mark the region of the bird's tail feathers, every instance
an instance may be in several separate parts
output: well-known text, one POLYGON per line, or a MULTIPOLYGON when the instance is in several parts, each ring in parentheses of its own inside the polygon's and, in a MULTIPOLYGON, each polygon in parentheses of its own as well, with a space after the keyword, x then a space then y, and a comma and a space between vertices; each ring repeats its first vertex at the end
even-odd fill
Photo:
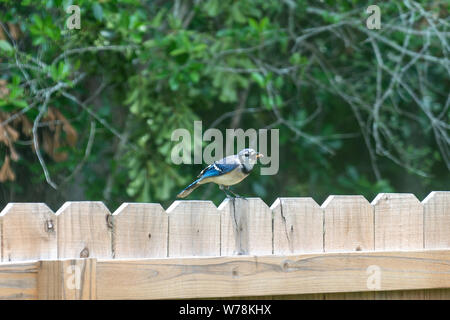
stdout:
POLYGON ((198 179, 192 183, 180 192, 177 196, 177 198, 184 198, 186 197, 200 185, 199 183, 201 179, 198 179))

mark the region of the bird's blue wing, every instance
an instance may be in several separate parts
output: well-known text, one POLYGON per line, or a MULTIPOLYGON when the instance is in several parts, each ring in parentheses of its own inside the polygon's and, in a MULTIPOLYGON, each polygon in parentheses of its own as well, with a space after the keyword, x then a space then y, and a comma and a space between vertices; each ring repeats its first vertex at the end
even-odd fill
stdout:
POLYGON ((240 165, 236 163, 219 163, 215 162, 207 167, 200 173, 198 177, 203 178, 218 176, 228 173, 232 171, 237 167, 240 165))

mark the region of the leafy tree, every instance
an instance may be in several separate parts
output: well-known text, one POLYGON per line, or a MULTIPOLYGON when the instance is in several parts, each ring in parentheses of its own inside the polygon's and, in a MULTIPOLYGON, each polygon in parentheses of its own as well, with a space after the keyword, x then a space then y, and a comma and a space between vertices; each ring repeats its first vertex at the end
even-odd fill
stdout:
MULTIPOLYGON (((320 203, 330 194, 364 194, 370 201, 379 192, 412 192, 422 198, 432 190, 448 189, 450 163, 448 7, 444 1, 388 1, 380 3, 382 29, 366 28, 366 8, 373 3, 362 1, 327 1, 221 0, 195 1, 81 0, 76 2, 81 11, 81 29, 67 29, 66 22, 70 15, 65 10, 73 1, 0 0, 0 162, 1 201, 45 201, 54 208, 69 200, 103 200, 112 210, 124 201, 172 202, 177 192, 194 178, 201 169, 200 165, 174 165, 171 159, 173 131, 178 128, 193 129, 194 121, 201 120, 204 128, 276 128, 280 130, 280 170, 276 176, 259 176, 256 170, 236 191, 245 195, 260 196, 270 205, 277 196, 312 196, 320 203)), ((225 196, 214 186, 205 186, 192 195, 197 198, 214 200, 217 205, 225 196)))

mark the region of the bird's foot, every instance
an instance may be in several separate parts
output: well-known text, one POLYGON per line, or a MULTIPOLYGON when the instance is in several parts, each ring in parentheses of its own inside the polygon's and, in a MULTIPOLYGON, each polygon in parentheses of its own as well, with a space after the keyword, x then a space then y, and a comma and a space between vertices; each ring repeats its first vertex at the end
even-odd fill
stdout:
POLYGON ((237 198, 247 200, 246 198, 239 195, 233 192, 231 189, 227 188, 227 191, 231 192, 233 194, 234 198, 237 198))
POLYGON ((229 194, 225 189, 226 188, 220 188, 225 194, 227 199, 233 199, 234 197, 229 194))

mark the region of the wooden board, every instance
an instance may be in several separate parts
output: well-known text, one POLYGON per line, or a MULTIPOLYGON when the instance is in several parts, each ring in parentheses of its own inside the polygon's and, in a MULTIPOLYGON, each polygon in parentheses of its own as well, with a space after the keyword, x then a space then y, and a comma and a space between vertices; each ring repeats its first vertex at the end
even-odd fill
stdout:
POLYGON ((56 260, 40 261, 37 285, 38 294, 39 300, 92 300, 96 299, 96 259, 78 259, 76 260, 56 260))
MULTIPOLYGON (((273 213, 273 243, 275 255, 317 252, 323 252, 323 209, 311 198, 303 197, 305 198, 279 198, 272 204, 271 209, 273 213)), ((323 294, 304 294, 300 295, 284 295, 272 296, 272 299, 293 300, 301 300, 324 299, 323 294)))
POLYGON ((437 192, 432 192, 423 200, 424 212, 424 247, 428 249, 439 248, 450 248, 450 191, 435 191, 437 192))
POLYGON ((323 212, 319 205, 311 198, 278 198, 271 207, 273 214, 273 230, 274 254, 287 254, 316 252, 323 252, 323 212))
POLYGON ((281 256, 246 256, 178 258, 123 260, 104 260, 88 259, 66 260, 47 260, 38 262, 6 263, 0 264, 0 299, 153 299, 176 298, 222 297, 283 295, 328 292, 358 292, 367 286, 367 266, 378 265, 383 270, 382 287, 388 290, 399 290, 396 298, 410 298, 413 292, 423 292, 422 297, 428 299, 447 298, 436 294, 447 291, 436 289, 423 291, 418 289, 450 288, 450 250, 416 251, 327 253, 281 256))
POLYGON ((113 256, 118 259, 135 258, 166 257, 168 249, 168 216, 160 204, 146 203, 123 203, 113 214, 113 256))
POLYGON ((21 261, 41 259, 53 259, 57 258, 57 234, 56 217, 50 209, 43 203, 9 203, 0 214, 2 233, 2 252, 1 256, 3 261, 21 261))
MULTIPOLYGON (((324 211, 324 252, 350 251, 372 251, 374 248, 374 231, 373 208, 365 198, 356 194, 355 196, 329 196, 321 206, 324 211)), ((374 295, 373 292, 362 292, 359 293, 328 294, 323 297, 326 299, 373 299, 374 295)), ((366 286, 359 291, 368 291, 367 284, 366 286)), ((367 272, 365 277, 367 280, 367 272)))
POLYGON ((374 238, 373 209, 369 202, 363 197, 359 195, 349 196, 329 196, 325 202, 321 206, 324 211, 324 252, 349 251, 370 251, 374 249, 374 238))
MULTIPOLYGON (((427 249, 450 248, 450 191, 436 191, 430 193, 422 202, 424 210, 424 248, 427 249)), ((442 289, 428 290, 424 292, 423 299, 443 299, 450 300, 450 288, 448 289, 442 289)))
POLYGON ((365 252, 329 253, 283 256, 246 256, 179 258, 97 261, 97 299, 160 299, 185 298, 227 297, 334 292, 355 292, 367 290, 367 267, 373 265, 379 265, 383 270, 382 287, 388 290, 400 290, 450 287, 450 250, 435 250, 437 251, 397 252, 365 252))
POLYGON ((214 204, 210 201, 175 201, 167 210, 169 221, 168 252, 168 256, 172 257, 189 256, 216 256, 220 255, 220 216, 218 211, 214 204))
POLYGON ((124 204, 112 215, 102 202, 79 202, 67 203, 54 215, 46 205, 23 203, 8 205, 0 214, 0 250, 3 261, 0 265, 0 298, 25 299, 95 299, 99 291, 103 297, 131 297, 135 289, 140 299, 150 293, 150 298, 170 298, 312 299, 450 299, 449 273, 450 221, 450 192, 432 192, 421 204, 412 194, 380 194, 370 205, 362 196, 330 196, 320 208, 311 198, 278 198, 270 208, 259 198, 225 200, 218 209, 210 201, 177 201, 165 212, 159 204, 124 204), (379 267, 380 275, 380 288, 371 288, 369 284, 371 267, 379 267), (129 267, 116 265, 111 258, 126 259, 116 261, 129 267), (73 289, 74 279, 82 285, 73 289), (36 262, 17 262, 24 260, 43 260, 36 262), (103 259, 96 265, 96 257, 103 259))
POLYGON ((381 193, 371 202, 374 207, 375 231, 375 250, 418 249, 422 249, 424 240, 423 233, 423 209, 422 205, 419 201, 413 194, 389 193, 381 193))
POLYGON ((58 259, 65 259, 92 258, 112 258, 112 252, 111 229, 112 231, 111 215, 109 211, 102 202, 66 202, 57 212, 58 220, 58 259))
POLYGON ((269 207, 259 198, 238 198, 234 199, 225 199, 219 207, 221 215, 221 255, 264 254, 270 254, 273 252, 272 243, 272 213, 269 207))
POLYGON ((4 263, 0 264, 0 300, 23 300, 38 299, 37 287, 38 262, 15 262, 13 263, 4 263))
MULTIPOLYGON (((413 194, 385 193, 381 193, 371 202, 374 207, 375 235, 375 249, 380 251, 395 250, 411 250, 423 248, 423 206, 413 194)), ((375 299, 417 299, 421 297, 422 292, 414 290, 405 292, 397 291, 383 291, 375 293, 375 299)), ((381 280, 383 278, 384 270, 380 269, 381 280)))

